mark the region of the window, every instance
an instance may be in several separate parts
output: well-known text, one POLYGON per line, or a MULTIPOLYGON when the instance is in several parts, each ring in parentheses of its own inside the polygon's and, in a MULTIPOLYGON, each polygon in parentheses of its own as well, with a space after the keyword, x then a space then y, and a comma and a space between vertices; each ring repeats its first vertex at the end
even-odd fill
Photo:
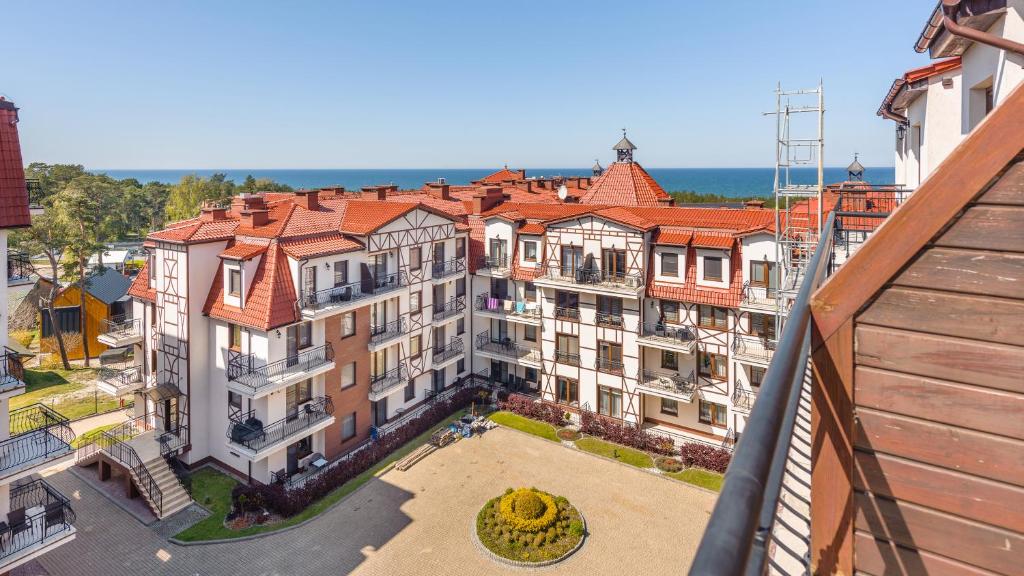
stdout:
POLYGON ((404 388, 404 401, 407 402, 411 401, 415 399, 415 378, 410 378, 407 384, 404 388))
POLYGON ((422 249, 419 245, 414 247, 410 248, 409 259, 410 257, 410 262, 409 266, 410 270, 420 270, 422 263, 422 249))
POLYGON ((727 318, 728 314, 726 309, 705 305, 700 305, 698 309, 699 315, 699 325, 704 328, 723 330, 727 329, 727 318))
POLYGON ((750 384, 753 386, 760 386, 762 383, 766 374, 767 369, 763 367, 751 366, 750 369, 750 384))
POLYGON ((148 283, 150 288, 154 288, 156 285, 156 278, 157 274, 156 263, 156 258, 155 253, 150 253, 148 259, 148 283))
POLYGON ((415 358, 419 357, 421 353, 421 335, 417 334, 410 338, 410 357, 415 358))
POLYGON ((348 260, 338 260, 340 261, 335 261, 332 267, 334 275, 334 286, 337 287, 348 284, 348 260))
POLYGON ((418 291, 410 293, 409 303, 410 309, 410 313, 415 314, 419 314, 421 310, 421 292, 418 291))
POLYGON ((457 362, 456 367, 457 367, 456 372, 457 374, 461 374, 465 372, 465 360, 460 358, 457 362))
POLYGON ((678 362, 676 352, 667 350, 662 350, 661 367, 665 369, 678 370, 678 362))
POLYGON ((576 271, 582 268, 584 262, 583 257, 582 247, 561 246, 561 276, 574 276, 576 271))
POLYGON ((622 345, 600 341, 598 343, 598 369, 602 371, 616 373, 621 373, 623 368, 622 361, 622 345))
POLYGON ((698 366, 700 376, 716 380, 728 380, 726 356, 722 355, 698 351, 698 366))
POLYGON ((770 340, 775 340, 776 331, 775 330, 775 320, 773 316, 764 314, 750 313, 750 328, 749 333, 770 340))
POLYGON ((674 301, 661 300, 661 310, 664 321, 668 322, 679 323, 679 303, 674 301))
POLYGON ((660 408, 660 412, 665 415, 678 416, 678 401, 664 398, 661 398, 660 408))
POLYGON ((297 355, 298 351, 312 346, 312 322, 303 322, 298 324, 287 327, 287 349, 289 358, 297 355))
POLYGON ((241 284, 241 273, 240 269, 232 268, 229 271, 229 295, 237 297, 240 296, 241 284))
POLYGON ((603 249, 602 254, 601 269, 605 277, 622 278, 626 275, 626 254, 624 250, 603 249))
POLYGON ((456 238, 456 258, 464 258, 466 250, 465 247, 465 238, 456 238))
POLYGON ((537 338, 537 330, 536 326, 528 325, 524 325, 524 340, 532 342, 536 342, 537 338))
POLYGON ((706 256, 702 258, 704 262, 703 275, 703 279, 706 281, 722 281, 722 257, 714 257, 706 256))
POLYGON ((342 338, 354 335, 356 332, 355 312, 349 312, 342 315, 341 324, 341 334, 342 338))
POLYGON ((433 390, 436 392, 442 392, 445 388, 445 384, 446 370, 442 368, 434 371, 432 375, 433 385, 433 390))
POLYGON ((661 275, 669 277, 678 277, 678 254, 665 252, 661 254, 661 275))
POLYGON ((699 402, 699 422, 716 426, 723 427, 727 426, 726 406, 701 400, 699 402))
POLYGON ((556 334, 556 361, 565 364, 579 366, 579 341, 577 337, 563 334, 556 334))
POLYGON ((342 366, 341 372, 341 389, 345 389, 355 385, 356 365, 355 361, 342 366))
POLYGON ((527 262, 537 262, 537 241, 524 241, 524 260, 527 262))
POLYGON ((353 412, 342 419, 342 437, 341 439, 343 442, 353 438, 356 436, 356 412, 353 412))
POLYGON ((571 404, 578 403, 578 381, 562 377, 558 377, 556 381, 556 390, 557 394, 556 401, 560 403, 571 404))
POLYGON ((536 300, 536 288, 533 282, 526 281, 525 286, 525 298, 528 300, 536 300))
POLYGON ((229 349, 236 351, 241 350, 241 326, 237 324, 228 324, 228 333, 229 337, 228 339, 229 349))
POLYGON ((530 383, 537 383, 538 379, 538 373, 536 368, 525 368, 524 377, 525 380, 530 383))
POLYGON ((463 276, 457 279, 455 284, 456 288, 455 293, 456 297, 463 296, 466 294, 466 280, 463 276))
POLYGON ((465 323, 464 318, 459 318, 457 321, 456 325, 457 329, 457 335, 459 335, 464 334, 465 330, 465 323))
POLYGON ((617 418, 621 418, 622 402, 622 391, 620 390, 602 386, 598 388, 598 412, 603 415, 617 418))
POLYGON ((237 410, 241 410, 242 406, 242 397, 240 393, 228 390, 228 403, 230 408, 237 410))
POLYGON ((775 288, 774 273, 775 263, 764 261, 754 261, 750 263, 750 284, 753 286, 775 288))
POLYGON ((432 258, 435 265, 445 262, 445 241, 441 241, 434 243, 433 248, 432 258))
POLYGON ((618 327, 622 327, 622 313, 623 307, 621 298, 599 295, 597 298, 596 319, 598 324, 618 327))

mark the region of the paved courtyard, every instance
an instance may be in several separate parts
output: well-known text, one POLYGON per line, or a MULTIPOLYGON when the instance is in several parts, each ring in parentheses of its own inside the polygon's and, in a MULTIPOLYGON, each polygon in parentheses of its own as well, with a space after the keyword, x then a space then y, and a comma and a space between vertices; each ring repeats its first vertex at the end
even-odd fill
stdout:
POLYGON ((470 539, 471 524, 483 502, 510 486, 534 486, 569 498, 585 515, 590 533, 586 545, 568 561, 542 571, 547 574, 603 574, 614 573, 679 574, 686 571, 715 501, 713 494, 510 430, 496 428, 480 438, 468 439, 435 452, 406 472, 392 471, 372 480, 334 508, 302 527, 261 538, 237 542, 186 547, 171 544, 65 470, 48 479, 72 499, 78 518, 78 539, 41 558, 41 564, 52 576, 165 574, 170 575, 297 575, 494 574, 520 572, 495 563, 483 555, 470 539))

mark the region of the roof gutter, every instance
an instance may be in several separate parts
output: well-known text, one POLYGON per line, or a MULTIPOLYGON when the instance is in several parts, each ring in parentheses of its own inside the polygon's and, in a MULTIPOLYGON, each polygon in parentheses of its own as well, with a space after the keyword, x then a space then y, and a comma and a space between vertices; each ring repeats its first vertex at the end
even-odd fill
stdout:
POLYGON ((942 23, 946 30, 954 35, 1020 55, 1024 55, 1024 44, 961 25, 957 23, 957 17, 962 0, 942 0, 942 6, 943 14, 942 23))

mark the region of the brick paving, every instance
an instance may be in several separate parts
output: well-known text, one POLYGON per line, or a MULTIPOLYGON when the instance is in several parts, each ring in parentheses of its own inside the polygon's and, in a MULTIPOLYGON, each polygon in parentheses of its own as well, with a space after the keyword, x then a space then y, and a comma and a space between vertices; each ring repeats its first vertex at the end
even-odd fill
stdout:
POLYGON ((107 575, 295 575, 496 574, 519 572, 488 560, 469 539, 469 528, 483 502, 511 486, 534 486, 569 498, 586 516, 591 534, 586 545, 567 562, 542 570, 550 574, 601 574, 612 573, 679 574, 687 570, 715 500, 714 494, 510 430, 499 429, 439 450, 405 472, 392 471, 370 481, 338 506, 299 528, 253 540, 188 547, 171 544, 65 470, 48 479, 72 499, 78 518, 78 539, 41 558, 42 565, 52 576, 107 575))

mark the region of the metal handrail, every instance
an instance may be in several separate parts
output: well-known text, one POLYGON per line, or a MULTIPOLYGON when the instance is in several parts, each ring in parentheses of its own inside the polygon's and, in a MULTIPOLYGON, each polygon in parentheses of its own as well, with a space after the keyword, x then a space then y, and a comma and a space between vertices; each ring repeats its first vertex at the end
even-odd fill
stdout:
POLYGON ((598 357, 595 361, 595 369, 598 371, 621 375, 623 372, 624 366, 621 361, 598 357))
POLYGON ((20 354, 4 346, 0 353, 0 386, 9 385, 15 383, 24 383, 24 369, 20 354))
POLYGON ((688 326, 669 326, 664 323, 658 322, 653 323, 645 323, 641 330, 641 336, 667 339, 674 340, 682 344, 690 343, 696 340, 696 335, 693 329, 688 326))
POLYGON ((475 349, 516 359, 522 359, 531 356, 539 356, 540 352, 539 349, 521 345, 514 341, 508 338, 500 341, 492 339, 488 329, 476 335, 475 349))
POLYGON ((241 356, 235 360, 235 368, 229 361, 228 379, 249 388, 253 393, 274 383, 275 378, 279 383, 286 376, 302 372, 307 372, 330 363, 334 361, 334 351, 330 342, 313 348, 308 348, 286 358, 258 367, 246 366, 242 363, 251 363, 253 359, 252 355, 241 356))
POLYGON ((742 388, 739 384, 736 384, 731 398, 734 406, 746 410, 750 410, 754 403, 755 395, 753 391, 742 388))
POLYGON ((508 255, 494 256, 489 256, 485 255, 480 257, 478 261, 478 270, 483 269, 487 269, 504 270, 509 268, 508 255))
POLYGON ((9 251, 7 255, 7 277, 8 281, 16 281, 30 278, 33 270, 29 256, 25 252, 9 251))
POLYGON ((300 300, 304 309, 315 311, 331 306, 344 304, 371 297, 395 290, 408 284, 404 271, 400 271, 365 280, 353 282, 316 291, 317 292, 302 294, 300 300))
POLYGON ((397 320, 384 324, 371 326, 370 331, 370 343, 376 345, 404 334, 406 330, 406 326, 405 317, 402 317, 397 320))
POLYGON ((685 396, 692 396, 696 387, 695 373, 692 369, 687 376, 683 376, 679 371, 660 371, 649 369, 643 369, 640 374, 639 385, 685 396))
POLYGON ((438 279, 448 277, 465 272, 466 268, 465 259, 460 257, 456 257, 446 261, 434 262, 432 268, 432 279, 438 279))
POLYGON ((541 314, 540 306, 525 302, 508 299, 491 298, 489 293, 484 293, 477 296, 474 304, 474 308, 479 311, 489 312, 499 314, 524 317, 529 318, 540 318, 541 314), (526 308, 527 304, 531 304, 532 308, 526 308), (519 309, 519 305, 522 305, 522 310, 519 309), (506 310, 507 305, 510 309, 506 310))
POLYGON ((408 380, 405 364, 400 362, 398 366, 381 374, 375 375, 371 375, 370 386, 371 393, 378 394, 382 393, 388 389, 408 380))
POLYGON ((127 318, 126 315, 118 315, 102 321, 101 335, 108 335, 117 338, 125 338, 140 335, 142 332, 142 323, 141 319, 135 318, 127 318))
POLYGON ((10 437, 0 442, 0 473, 37 460, 44 461, 70 452, 75 435, 67 418, 46 406, 39 403, 10 411, 10 437))
POLYGON ((762 574, 767 570, 769 542, 774 525, 784 473, 810 353, 810 296, 823 282, 831 267, 833 232, 836 216, 834 212, 828 216, 816 249, 806 270, 805 280, 790 311, 774 360, 764 379, 756 402, 726 474, 725 481, 690 570, 690 575, 703 576, 762 574))
POLYGON ((26 510, 23 523, 15 525, 5 524, 5 528, 0 531, 0 541, 4 542, 0 549, 0 559, 6 558, 36 545, 40 545, 48 538, 52 538, 70 530, 77 519, 69 499, 44 480, 38 479, 10 489, 10 510, 26 510), (28 509, 43 508, 29 515, 28 509))
POLYGON ((465 348, 463 340, 457 337, 452 337, 448 345, 434 349, 433 363, 438 364, 449 360, 464 353, 465 348))
POLYGON ((597 324, 621 328, 623 325, 623 314, 616 314, 601 312, 596 312, 595 318, 597 324))
POLYGON ((127 367, 101 366, 99 374, 99 379, 118 389, 130 387, 133 384, 142 382, 142 378, 143 366, 132 365, 127 367))
POLYGON ((255 411, 231 418, 227 431, 227 436, 232 443, 243 446, 254 451, 258 451, 309 428, 331 417, 334 409, 330 395, 313 399, 309 402, 304 404, 294 413, 270 424, 264 425, 255 416, 255 411))
POLYGON ((147 494, 158 515, 162 515, 163 507, 163 493, 159 486, 148 469, 135 450, 125 440, 130 439, 119 435, 115 432, 130 423, 126 423, 120 427, 104 431, 94 440, 93 445, 104 451, 135 474, 138 487, 147 494))
POLYGON ((560 319, 574 321, 578 322, 580 319, 579 310, 578 308, 562 307, 555 307, 555 318, 560 319))
POLYGON ((568 282, 579 285, 596 285, 609 284, 629 288, 640 288, 644 286, 644 279, 641 273, 607 272, 602 270, 583 267, 574 268, 555 265, 548 268, 544 276, 549 279, 568 282))
POLYGON ((578 367, 580 364, 580 353, 572 353, 559 350, 555 350, 555 362, 578 367))
POLYGON ((440 320, 452 317, 464 311, 466 307, 466 300, 464 295, 450 298, 447 302, 439 305, 435 303, 433 310, 432 318, 435 320, 440 320))
POLYGON ((761 286, 754 286, 748 281, 744 283, 742 290, 742 303, 749 305, 775 306, 779 295, 778 289, 761 286))

